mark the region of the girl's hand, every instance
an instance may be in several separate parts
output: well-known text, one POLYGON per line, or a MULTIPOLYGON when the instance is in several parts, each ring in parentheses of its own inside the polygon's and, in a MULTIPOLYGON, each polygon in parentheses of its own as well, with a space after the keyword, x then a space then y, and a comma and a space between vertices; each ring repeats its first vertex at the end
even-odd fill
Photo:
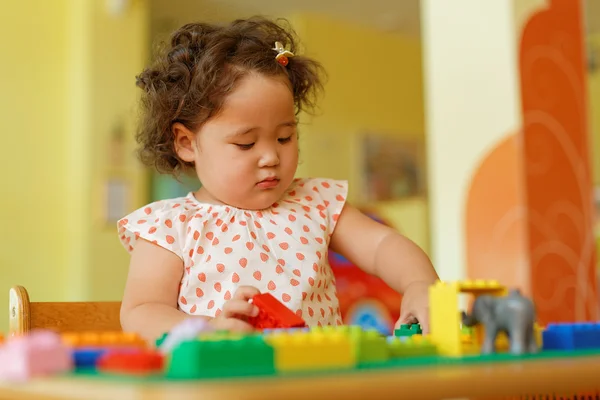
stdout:
POLYGON ((401 304, 401 314, 399 319, 396 324, 396 330, 403 324, 412 324, 419 323, 424 334, 429 333, 429 283, 419 281, 411 283, 404 292, 401 304))
POLYGON ((231 299, 224 304, 222 312, 219 316, 212 319, 209 323, 217 330, 225 330, 241 332, 249 332, 253 330, 253 326, 247 322, 247 318, 257 316, 259 312, 259 308, 249 302, 254 296, 260 294, 259 290, 251 286, 240 286, 236 291, 231 299))

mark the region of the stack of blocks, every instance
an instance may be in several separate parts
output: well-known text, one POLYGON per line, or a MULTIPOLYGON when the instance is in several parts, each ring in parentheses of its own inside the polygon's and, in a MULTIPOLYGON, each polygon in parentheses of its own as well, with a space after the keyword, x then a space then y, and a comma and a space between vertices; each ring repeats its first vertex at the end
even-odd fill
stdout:
POLYGON ((577 323, 573 324, 549 324, 543 332, 542 336, 545 350, 569 350, 596 349, 600 348, 600 323, 577 323))
MULTIPOLYGON (((437 335, 423 336, 420 325, 403 325, 396 329, 393 336, 387 337, 376 330, 363 329, 357 326, 325 327, 307 327, 304 322, 270 295, 262 294, 252 300, 260 309, 259 315, 250 321, 257 330, 249 335, 211 330, 209 324, 198 319, 189 319, 179 327, 164 335, 152 347, 135 334, 116 332, 92 332, 55 334, 51 332, 34 332, 25 336, 0 342, 0 378, 26 379, 34 375, 55 374, 73 371, 77 374, 132 375, 155 379, 182 380, 247 376, 283 375, 316 371, 346 371, 369 368, 389 368, 410 365, 429 365, 438 363, 489 362, 499 358, 445 354, 436 339, 446 328, 458 342, 475 344, 474 330, 438 324, 443 315, 438 315, 437 335), (19 369, 5 366, 21 365, 19 369)), ((550 354, 573 356, 575 350, 595 351, 600 354, 600 324, 554 324, 539 332, 546 356, 550 354)), ((461 290, 479 291, 490 290, 501 291, 498 286, 486 284, 448 287, 438 292, 451 297, 461 290)), ((443 339, 443 344, 455 350, 455 343, 443 339)))
POLYGON ((280 329, 248 335, 241 335, 219 332, 201 335, 196 339, 182 342, 170 354, 166 369, 166 376, 175 379, 190 379, 208 377, 218 377, 293 373, 298 372, 330 370, 347 370, 374 363, 384 363, 394 358, 407 357, 415 357, 435 354, 435 346, 420 335, 409 338, 393 337, 388 339, 375 330, 364 330, 357 326, 302 329, 280 329))

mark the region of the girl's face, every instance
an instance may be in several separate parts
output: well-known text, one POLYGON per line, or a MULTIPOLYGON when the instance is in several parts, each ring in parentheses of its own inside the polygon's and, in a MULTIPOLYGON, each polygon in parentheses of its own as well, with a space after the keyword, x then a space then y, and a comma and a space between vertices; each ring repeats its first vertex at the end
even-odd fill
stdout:
POLYGON ((244 209, 264 209, 276 202, 292 182, 297 168, 298 153, 297 123, 295 114, 293 97, 289 83, 285 77, 268 77, 257 74, 249 74, 240 81, 236 89, 227 97, 220 113, 206 122, 200 129, 194 140, 194 161, 197 174, 203 186, 195 195, 201 201, 225 204, 244 209))

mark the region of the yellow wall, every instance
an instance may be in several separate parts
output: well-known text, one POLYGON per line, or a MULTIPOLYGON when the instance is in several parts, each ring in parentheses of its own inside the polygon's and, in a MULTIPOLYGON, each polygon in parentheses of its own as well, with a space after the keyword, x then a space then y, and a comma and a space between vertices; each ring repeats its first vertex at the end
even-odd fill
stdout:
POLYGON ((321 110, 325 115, 315 120, 311 129, 333 131, 344 134, 371 129, 389 132, 396 135, 409 134, 420 136, 424 135, 423 99, 421 61, 421 47, 419 39, 406 37, 398 34, 390 34, 316 15, 301 15, 293 18, 292 22, 298 31, 305 53, 318 59, 324 66, 328 74, 328 81, 324 97, 320 103, 321 110))
MULTIPOLYGON (((318 59, 327 71, 328 79, 324 95, 319 105, 319 115, 313 118, 305 116, 301 119, 301 163, 297 174, 303 176, 324 176, 350 180, 349 200, 356 203, 360 201, 360 140, 363 135, 371 133, 396 136, 424 138, 423 94, 421 62, 421 45, 418 39, 382 32, 316 15, 297 15, 289 18, 298 33, 305 53, 318 59)), ((378 205, 374 207, 396 227, 428 251, 427 202, 423 197, 378 205)))
MULTIPOLYGON (((114 225, 103 220, 104 186, 108 179, 122 179, 130 183, 129 210, 146 202, 145 173, 132 155, 134 148, 135 102, 138 92, 133 81, 147 59, 149 8, 145 0, 137 0, 120 16, 109 16, 100 1, 56 0, 51 3, 41 0, 26 2, 8 2, 0 11, 0 50, 9 55, 0 66, 3 92, 0 101, 5 140, 2 150, 3 197, 1 238, 5 251, 1 252, 0 287, 0 308, 6 309, 7 289, 14 284, 26 285, 34 300, 67 300, 118 299, 121 295, 129 258, 118 242, 114 225), (125 123, 125 164, 109 166, 111 133, 122 117, 125 123)), ((369 131, 398 135, 424 135, 419 42, 337 22, 317 16, 302 16, 294 19, 310 55, 318 57, 328 70, 330 77, 321 109, 324 114, 303 130, 303 173, 355 180, 357 176, 358 136, 369 131), (335 154, 321 147, 324 141, 331 140, 335 154)), ((419 209, 425 216, 426 203, 416 198, 408 208, 419 209)), ((6 319, 0 317, 0 331, 6 330, 6 319)), ((388 209, 389 215, 403 215, 399 212, 388 209)))
MULTIPOLYGON (((329 74, 324 96, 319 103, 319 115, 315 119, 303 115, 301 122, 301 150, 299 176, 323 176, 350 180, 350 200, 354 202, 360 198, 360 136, 372 132, 397 136, 424 137, 423 96, 421 62, 421 45, 418 39, 385 33, 318 15, 296 14, 287 16, 297 33, 305 53, 321 61, 329 74)), ((165 39, 182 24, 199 18, 209 21, 226 21, 250 15, 242 10, 235 10, 225 7, 214 8, 213 4, 199 1, 192 4, 181 0, 172 1, 152 0, 153 14, 151 18, 153 40, 165 39)), ((385 203, 373 206, 387 220, 428 251, 427 201, 423 198, 413 198, 405 201, 385 203)))
MULTIPOLYGON (((136 74, 145 62, 147 14, 146 0, 135 0, 122 16, 114 16, 107 14, 104 1, 54 0, 31 0, 26 2, 7 2, 0 7, 0 50, 4 56, 0 68, 0 115, 4 139, 0 154, 3 189, 0 211, 2 251, 0 255, 0 310, 7 310, 8 287, 17 284, 25 285, 34 301, 82 300, 120 297, 127 266, 127 255, 118 243, 114 222, 107 225, 102 221, 101 185, 107 176, 129 179, 132 184, 131 208, 143 202, 144 174, 130 154, 126 165, 110 170, 106 169, 107 139, 116 117, 124 116, 126 123, 126 151, 131 153, 136 74)), ((0 331, 7 330, 7 318, 0 313, 0 331)))
POLYGON ((146 173, 133 154, 135 150, 134 134, 137 112, 137 100, 141 90, 135 87, 135 78, 143 69, 148 59, 149 37, 148 30, 149 12, 146 1, 131 1, 131 6, 123 16, 113 17, 102 11, 105 2, 94 1, 95 7, 92 13, 91 58, 91 81, 90 106, 93 111, 90 115, 92 192, 88 195, 88 203, 92 205, 94 218, 90 220, 89 253, 89 298, 97 300, 121 300, 129 261, 129 256, 118 240, 115 221, 106 221, 103 211, 105 207, 105 188, 108 180, 117 179, 126 181, 129 185, 130 195, 127 212, 143 205, 147 200, 146 173), (110 146, 112 135, 122 119, 124 124, 122 133, 125 138, 121 164, 111 162, 114 148, 110 146))
POLYGON ((35 293, 37 299, 63 298, 68 242, 65 226, 67 211, 65 196, 68 190, 66 175, 67 165, 65 161, 67 155, 66 142, 68 126, 66 85, 68 0, 4 2, 0 8, 0 50, 2 57, 0 64, 0 118, 3 138, 0 153, 2 192, 0 208, 0 242, 3 246, 0 255, 0 332, 7 327, 8 287, 18 283, 26 285, 35 293))

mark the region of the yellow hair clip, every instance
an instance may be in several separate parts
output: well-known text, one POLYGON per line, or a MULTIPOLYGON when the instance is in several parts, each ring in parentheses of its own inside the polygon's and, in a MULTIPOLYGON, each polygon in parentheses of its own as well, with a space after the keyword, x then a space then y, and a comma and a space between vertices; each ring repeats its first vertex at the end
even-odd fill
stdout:
POLYGON ((275 48, 272 49, 278 52, 276 56, 276 58, 277 62, 283 66, 287 66, 289 62, 289 57, 293 57, 295 55, 290 51, 286 50, 280 42, 275 42, 275 48))

